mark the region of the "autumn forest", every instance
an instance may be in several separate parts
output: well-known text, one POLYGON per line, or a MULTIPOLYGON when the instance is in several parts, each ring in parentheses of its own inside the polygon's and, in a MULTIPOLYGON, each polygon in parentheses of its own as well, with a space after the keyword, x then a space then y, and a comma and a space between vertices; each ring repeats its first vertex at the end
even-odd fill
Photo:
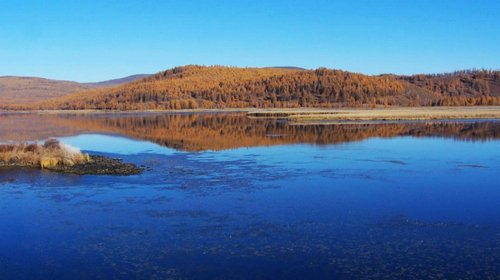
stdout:
POLYGON ((4 107, 3 109, 52 109, 75 110, 87 109, 110 110, 159 110, 208 108, 212 109, 227 108, 288 108, 307 107, 332 108, 344 106, 355 107, 418 106, 460 106, 483 105, 500 105, 500 71, 478 70, 463 71, 445 74, 404 76, 390 75, 371 76, 338 70, 322 68, 314 70, 308 70, 292 68, 242 68, 218 66, 192 66, 177 67, 124 85, 94 89, 90 89, 37 103, 4 107))

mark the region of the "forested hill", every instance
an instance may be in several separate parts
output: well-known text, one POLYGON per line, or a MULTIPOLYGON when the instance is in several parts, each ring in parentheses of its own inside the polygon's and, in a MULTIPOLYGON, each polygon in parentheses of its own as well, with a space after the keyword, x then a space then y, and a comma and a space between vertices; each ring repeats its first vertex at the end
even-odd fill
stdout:
POLYGON ((219 108, 268 107, 315 107, 395 105, 400 106, 478 105, 500 105, 500 71, 466 71, 449 74, 402 76, 389 75, 371 76, 343 71, 326 69, 307 70, 288 68, 244 68, 213 66, 186 66, 171 69, 128 84, 109 88, 87 90, 60 98, 53 99, 28 107, 35 109, 106 109, 129 110, 160 109, 219 108))

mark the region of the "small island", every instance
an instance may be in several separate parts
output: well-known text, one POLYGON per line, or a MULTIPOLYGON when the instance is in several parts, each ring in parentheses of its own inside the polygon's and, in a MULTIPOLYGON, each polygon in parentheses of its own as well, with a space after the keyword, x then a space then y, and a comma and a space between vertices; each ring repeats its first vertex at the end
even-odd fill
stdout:
POLYGON ((33 168, 52 171, 62 173, 81 175, 120 175, 122 176, 139 174, 144 170, 132 163, 123 163, 120 159, 116 159, 83 153, 78 149, 60 142, 56 139, 49 139, 42 144, 38 143, 28 143, 0 144, 0 168, 33 168))

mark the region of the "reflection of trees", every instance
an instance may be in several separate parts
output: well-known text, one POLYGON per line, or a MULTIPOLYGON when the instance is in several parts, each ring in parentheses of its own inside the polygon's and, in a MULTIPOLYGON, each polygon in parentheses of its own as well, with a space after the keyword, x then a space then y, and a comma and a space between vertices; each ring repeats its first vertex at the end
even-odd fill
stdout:
POLYGON ((148 140, 172 148, 192 151, 229 149, 234 148, 295 143, 330 144, 361 140, 371 137, 420 136, 430 136, 449 137, 464 140, 483 140, 500 138, 500 122, 470 122, 466 123, 446 122, 373 124, 302 125, 291 125, 280 120, 248 119, 244 114, 169 114, 167 115, 124 115, 120 116, 100 115, 82 115, 76 116, 64 115, 28 116, 12 117, 7 121, 0 121, 1 128, 4 132, 0 140, 7 140, 5 136, 18 134, 27 139, 41 139, 49 137, 76 134, 84 132, 92 132, 115 133, 139 139, 148 140), (26 129, 21 127, 36 128, 36 130, 26 129))
POLYGON ((284 121, 260 119, 249 119, 243 114, 168 114, 166 115, 46 115, 41 116, 29 115, 4 117, 0 118, 0 127, 2 134, 0 141, 13 140, 44 139, 53 136, 73 135, 85 132, 115 133, 138 139, 148 140, 172 148, 191 151, 218 150, 246 147, 296 143, 329 144, 361 140, 371 137, 413 136, 422 137, 427 136, 448 137, 463 140, 483 140, 500 138, 500 122, 468 122, 464 123, 448 122, 397 123, 383 124, 347 124, 325 125, 291 125, 284 121))

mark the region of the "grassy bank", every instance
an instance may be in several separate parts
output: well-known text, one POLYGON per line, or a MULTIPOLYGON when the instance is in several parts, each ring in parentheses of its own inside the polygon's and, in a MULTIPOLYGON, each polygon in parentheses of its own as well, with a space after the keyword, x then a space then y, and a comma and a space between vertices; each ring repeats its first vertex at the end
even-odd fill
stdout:
POLYGON ((415 120, 462 119, 500 119, 500 106, 462 106, 444 107, 399 107, 377 108, 373 109, 367 108, 337 108, 333 109, 313 108, 271 109, 239 108, 205 109, 154 110, 130 110, 126 111, 116 110, 45 110, 23 111, 4 111, 0 110, 0 115, 23 114, 131 114, 135 114, 192 113, 247 113, 248 117, 265 118, 278 118, 293 121, 368 121, 376 120, 381 121, 415 120))
POLYGON ((411 120, 466 119, 500 119, 500 106, 479 106, 477 107, 407 107, 374 109, 314 109, 254 110, 248 112, 248 117, 267 118, 276 118, 285 119, 295 122, 339 121, 388 121, 411 120))

